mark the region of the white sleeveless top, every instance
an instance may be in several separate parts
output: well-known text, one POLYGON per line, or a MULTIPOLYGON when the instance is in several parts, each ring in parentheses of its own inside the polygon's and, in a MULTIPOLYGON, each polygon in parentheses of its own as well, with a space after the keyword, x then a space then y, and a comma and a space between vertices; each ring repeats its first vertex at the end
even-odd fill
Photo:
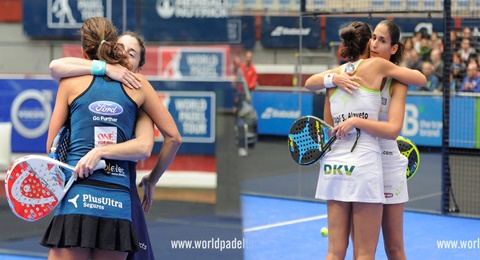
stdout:
MULTIPOLYGON (((378 121, 381 104, 381 97, 380 91, 370 89, 360 86, 357 90, 350 94, 342 89, 338 88, 334 91, 330 97, 330 104, 333 121, 335 126, 351 117, 358 117, 370 120, 378 121)), ((380 150, 378 142, 376 137, 369 134, 362 130, 356 146, 369 149, 379 152, 380 150)), ((352 129, 350 137, 335 141, 335 145, 337 146, 351 149, 356 139, 357 133, 357 129, 352 129)), ((353 63, 356 68, 361 65, 362 60, 353 63)), ((345 63, 342 69, 345 70, 346 65, 345 63)))
MULTIPOLYGON (((316 198, 324 200, 333 200, 351 202, 382 203, 385 202, 383 184, 383 178, 380 148, 377 138, 361 130, 361 132, 354 150, 352 148, 357 138, 357 131, 354 129, 349 137, 338 140, 333 145, 331 150, 320 162, 320 172, 317 187, 316 198)), ((381 100, 380 91, 369 89, 361 86, 359 89, 350 94, 341 89, 337 88, 330 97, 330 104, 334 125, 337 125, 350 117, 356 116, 371 120, 378 120, 381 104, 381 100)), ((358 68, 363 60, 359 60, 353 64, 358 68)), ((345 71, 345 64, 342 69, 345 71)))

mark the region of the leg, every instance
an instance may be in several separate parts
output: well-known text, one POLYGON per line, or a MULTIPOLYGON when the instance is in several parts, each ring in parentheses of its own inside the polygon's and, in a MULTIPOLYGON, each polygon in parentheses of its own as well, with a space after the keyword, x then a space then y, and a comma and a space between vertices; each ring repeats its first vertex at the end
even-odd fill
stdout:
POLYGON ((337 259, 345 259, 346 252, 348 245, 349 234, 350 230, 351 217, 351 207, 352 203, 347 202, 333 201, 327 201, 328 221, 328 228, 329 232, 328 239, 328 251, 326 259, 330 260, 337 259))
POLYGON ((122 259, 122 260, 126 259, 126 258, 128 254, 127 252, 113 251, 102 250, 94 249, 92 253, 92 260, 97 260, 112 259, 118 260, 122 259))
POLYGON ((83 260, 88 260, 91 252, 91 249, 85 248, 74 247, 70 248, 52 248, 49 250, 48 259, 51 260, 80 260, 85 259, 83 260))
POLYGON ((406 258, 404 247, 403 230, 403 221, 404 203, 398 204, 388 204, 384 205, 383 214, 382 227, 384 242, 385 251, 389 260, 405 260, 406 258))
POLYGON ((383 204, 379 203, 368 203, 354 202, 352 209, 352 218, 354 231, 352 240, 354 241, 354 256, 358 259, 375 259, 375 253, 378 242, 382 218, 383 208, 383 204))

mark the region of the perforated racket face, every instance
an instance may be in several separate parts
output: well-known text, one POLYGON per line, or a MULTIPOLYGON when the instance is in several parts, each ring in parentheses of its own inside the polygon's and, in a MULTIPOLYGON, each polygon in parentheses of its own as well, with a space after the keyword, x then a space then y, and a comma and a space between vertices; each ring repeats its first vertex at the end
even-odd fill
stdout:
POLYGON ((55 194, 62 191, 65 182, 65 178, 58 166, 38 161, 33 160, 27 162, 25 161, 13 163, 6 175, 5 184, 7 199, 12 212, 18 217, 27 221, 36 221, 48 215, 57 205, 59 201, 55 194))
POLYGON ((309 165, 314 163, 323 157, 335 139, 335 137, 329 138, 329 132, 331 127, 320 119, 310 116, 302 117, 295 121, 291 126, 288 138, 288 144, 290 153, 294 161, 301 165, 309 165))
POLYGON ((70 129, 67 127, 63 126, 60 130, 53 142, 49 156, 53 158, 62 162, 66 162, 68 152, 68 148, 70 140, 70 129))
POLYGON ((414 143, 410 140, 404 137, 398 137, 397 140, 398 147, 401 153, 402 154, 407 157, 408 161, 408 164, 406 174, 407 180, 412 178, 414 176, 418 169, 420 162, 420 154, 418 149, 414 143))
POLYGON ((68 150, 68 146, 70 141, 70 132, 68 128, 67 128, 64 133, 63 138, 60 139, 60 141, 58 145, 57 152, 58 160, 62 162, 66 162, 68 150))

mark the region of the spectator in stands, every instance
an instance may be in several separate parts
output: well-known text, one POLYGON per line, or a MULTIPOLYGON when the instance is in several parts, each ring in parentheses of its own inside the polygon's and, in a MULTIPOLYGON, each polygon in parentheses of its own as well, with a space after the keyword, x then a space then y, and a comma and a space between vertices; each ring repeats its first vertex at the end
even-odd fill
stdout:
POLYGON ((241 64, 241 67, 240 67, 243 72, 246 81, 249 89, 250 89, 250 91, 256 90, 255 89, 257 85, 257 73, 255 68, 252 62, 253 56, 253 52, 251 51, 246 51, 245 56, 245 62, 241 64))
POLYGON ((460 58, 462 62, 466 64, 469 62, 470 56, 476 53, 476 51, 472 46, 471 48, 470 39, 468 38, 463 38, 461 42, 461 44, 460 48, 457 52, 460 54, 460 58))
POLYGON ((408 67, 407 62, 411 57, 412 56, 412 52, 416 52, 413 46, 413 43, 412 38, 408 37, 410 38, 406 38, 404 42, 404 48, 405 48, 404 52, 404 56, 401 62, 400 61, 400 65, 404 67, 408 67))
POLYGON ((417 51, 415 52, 420 53, 421 45, 421 41, 423 37, 423 32, 421 31, 417 31, 412 38, 413 48, 417 51))
POLYGON ((434 74, 437 76, 440 81, 440 83, 443 83, 443 76, 444 64, 441 53, 439 49, 433 49, 431 53, 430 54, 430 60, 433 66, 434 70, 434 74))
POLYGON ((415 50, 410 53, 410 57, 406 62, 406 67, 411 69, 415 69, 421 71, 423 61, 415 50))
POLYGON ((422 72, 425 76, 427 79, 427 84, 419 89, 419 90, 423 91, 440 92, 441 88, 440 83, 438 78, 434 73, 434 68, 431 62, 427 61, 424 61, 422 65, 422 72))
POLYGON ((467 39, 471 39, 472 35, 471 33, 471 29, 468 27, 464 27, 462 30, 462 39, 469 38, 467 39))
POLYGON ((477 63, 475 64, 479 65, 477 61, 478 57, 478 55, 476 54, 471 54, 473 55, 470 55, 467 63, 467 67, 469 63, 477 63))
POLYGON ((442 54, 444 50, 444 47, 442 39, 440 39, 437 32, 432 32, 431 36, 430 37, 430 43, 432 50, 437 50, 442 54))
POLYGON ((480 92, 480 76, 478 70, 478 66, 475 61, 475 63, 472 63, 468 64, 467 71, 467 75, 464 79, 461 86, 461 91, 466 92, 480 92))
POLYGON ((423 37, 421 40, 420 52, 419 53, 420 58, 424 61, 428 61, 430 58, 430 54, 432 50, 432 48, 430 42, 429 37, 423 37))
POLYGON ((457 91, 459 91, 463 80, 466 75, 466 68, 465 63, 461 62, 460 55, 456 52, 454 52, 452 56, 452 68, 451 72, 450 79, 452 85, 451 87, 457 91))
POLYGON ((452 52, 458 52, 459 48, 459 39, 457 34, 458 33, 453 30, 451 30, 450 33, 450 43, 452 52))

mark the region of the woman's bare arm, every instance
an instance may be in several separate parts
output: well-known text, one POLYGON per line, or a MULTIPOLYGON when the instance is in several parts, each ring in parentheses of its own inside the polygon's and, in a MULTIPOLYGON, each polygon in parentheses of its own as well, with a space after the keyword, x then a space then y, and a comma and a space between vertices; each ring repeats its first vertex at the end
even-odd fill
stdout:
MULTIPOLYGON (((85 75, 90 75, 91 71, 92 61, 86 59, 74 57, 63 57, 65 58, 56 59, 50 62, 49 68, 50 70, 50 74, 58 83, 63 78, 85 75)), ((120 65, 106 64, 106 75, 114 80, 118 81, 122 83, 126 86, 133 89, 137 89, 141 87, 140 83, 141 79, 137 74, 120 65)))

